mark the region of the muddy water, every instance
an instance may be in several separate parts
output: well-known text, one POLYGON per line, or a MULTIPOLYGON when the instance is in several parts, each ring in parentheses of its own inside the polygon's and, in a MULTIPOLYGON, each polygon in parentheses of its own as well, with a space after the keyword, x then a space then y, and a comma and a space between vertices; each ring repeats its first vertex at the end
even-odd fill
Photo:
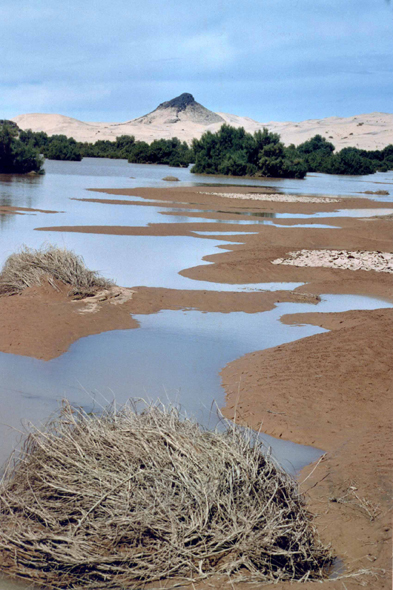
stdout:
MULTIPOLYGON (((66 354, 49 362, 0 353, 0 464, 16 444, 27 421, 38 424, 56 410, 61 399, 67 397, 90 411, 115 398, 120 404, 131 396, 175 401, 206 425, 214 427, 217 417, 211 406, 224 404, 224 392, 220 384, 219 371, 225 364, 246 353, 291 341, 324 331, 316 326, 287 326, 280 322, 281 315, 301 311, 339 311, 385 307, 390 304, 364 297, 329 296, 316 306, 308 304, 281 304, 271 311, 257 314, 232 313, 225 314, 191 311, 169 311, 138 317, 140 329, 112 332, 82 339, 74 344, 66 354)), ((87 264, 126 286, 142 285, 183 289, 201 289, 226 290, 294 288, 300 284, 225 285, 195 281, 179 276, 178 271, 202 263, 202 257, 213 253, 222 242, 204 237, 165 237, 113 236, 36 232, 33 228, 51 225, 143 225, 168 221, 168 208, 133 206, 114 207, 76 201, 69 199, 89 197, 86 188, 133 188, 139 186, 171 186, 160 179, 169 174, 168 167, 131 165, 123 161, 86 160, 80 163, 47 162, 47 175, 38 178, 0 177, 0 205, 20 206, 57 210, 58 214, 0 215, 0 263, 23 243, 35 247, 47 242, 71 248, 84 256, 87 264)), ((286 193, 358 195, 363 190, 393 189, 393 174, 379 175, 359 179, 314 175, 303 181, 289 180, 263 182, 286 193)), ((277 458, 288 471, 294 472, 319 456, 321 451, 263 436, 277 458)), ((228 180, 194 176, 187 170, 175 170, 183 184, 210 183, 228 184, 228 180)), ((183 215, 169 218, 171 222, 193 222, 184 208, 183 215)), ((0 581, 0 590, 16 590, 19 586, 0 581)), ((261 185, 256 181, 230 179, 233 184, 261 185)), ((273 219, 261 218, 259 222, 273 224, 273 219)), ((246 225, 246 220, 233 220, 233 224, 246 225)), ((373 197, 377 200, 393 200, 388 197, 373 197)))
POLYGON ((90 188, 109 187, 115 188, 116 181, 120 178, 127 178, 127 184, 122 183, 118 188, 148 186, 179 186, 180 182, 168 182, 161 179, 171 174, 187 185, 210 184, 272 187, 280 192, 291 194, 307 194, 353 196, 358 196, 366 191, 374 191, 385 190, 389 192, 390 196, 369 195, 370 198, 377 200, 393 200, 393 171, 365 176, 338 176, 312 173, 302 180, 296 179, 245 179, 233 177, 214 177, 205 175, 190 174, 190 169, 176 169, 165 166, 129 164, 124 160, 111 160, 86 158, 79 162, 61 162, 47 161, 45 165, 48 174, 54 175, 81 176, 91 176, 96 184, 89 184, 90 188), (111 178, 112 182, 102 185, 101 180, 105 177, 111 178))
MULTIPOLYGON (((167 395, 173 400, 178 400, 186 409, 207 424, 212 403, 223 404, 224 398, 218 375, 220 369, 228 362, 252 350, 262 349, 316 333, 319 329, 311 326, 289 327, 279 323, 279 316, 289 310, 281 305, 271 312, 256 314, 202 314, 196 311, 168 312, 138 318, 142 328, 131 331, 119 331, 84 339, 74 344, 68 353, 53 361, 47 363, 28 358, 4 354, 0 355, 0 393, 2 416, 0 462, 4 460, 18 436, 3 424, 17 428, 22 419, 37 421, 45 419, 57 406, 60 399, 66 396, 85 407, 90 405, 95 394, 124 401, 131 396, 161 397, 167 395)), ((135 205, 114 206, 73 200, 89 196, 88 188, 120 188, 138 186, 169 186, 160 179, 168 174, 167 166, 130 165, 124 161, 86 159, 81 162, 46 162, 47 175, 38 178, 11 176, 0 177, 0 204, 53 210, 59 212, 50 214, 7 215, 0 217, 0 264, 23 244, 34 247, 49 243, 71 248, 83 256, 88 266, 98 270, 121 285, 228 291, 294 289, 302 283, 268 283, 233 285, 196 281, 179 275, 180 270, 205 263, 204 257, 214 253, 222 242, 209 237, 209 232, 195 232, 194 236, 121 236, 35 231, 36 227, 48 225, 144 225, 162 222, 192 222, 188 208, 151 206, 147 207, 138 204, 142 199, 134 197, 135 205)), ((333 310, 369 306, 379 307, 382 303, 362 298, 333 298, 318 306, 331 305, 333 310)), ((206 181, 206 177, 195 177, 187 170, 178 170, 178 176, 184 184, 206 181)), ((330 179, 328 186, 346 186, 346 191, 353 192, 353 179, 330 179)), ((291 192, 293 186, 307 186, 307 181, 278 182, 277 186, 291 192)), ((273 224, 272 215, 262 212, 249 221, 273 224)), ((326 192, 327 179, 312 176, 311 186, 320 181, 320 192, 326 192)), ((310 460, 305 453, 302 458, 289 459, 297 468, 310 460)), ((248 223, 234 215, 231 227, 248 223)), ((282 462, 288 449, 279 455, 282 462)), ((227 179, 210 179, 221 183, 227 179)))
MULTIPOLYGON (((0 427, 2 445, 0 459, 4 461, 19 436, 3 424, 18 428, 25 417, 36 423, 44 419, 57 408, 63 396, 90 411, 109 401, 125 402, 130 396, 154 400, 159 398, 180 404, 191 415, 207 426, 215 426, 216 414, 212 407, 224 405, 224 392, 220 384, 219 371, 229 362, 249 352, 275 346, 325 331, 319 327, 307 325, 292 326, 281 323, 279 319, 284 314, 311 311, 346 311, 352 309, 372 309, 388 307, 388 303, 367 297, 328 295, 317 305, 297 303, 282 303, 270 311, 256 314, 238 313, 203 313, 196 311, 164 311, 157 314, 134 316, 140 324, 140 329, 110 332, 84 338, 73 344, 68 352, 57 359, 47 362, 0 352, 0 371, 2 378, 0 389, 0 401, 3 423, 0 427)), ((295 472, 320 454, 313 449, 266 437, 277 458, 288 471, 295 472)))
POLYGON ((334 211, 326 212, 319 212, 306 214, 294 213, 279 213, 269 214, 265 212, 231 211, 220 211, 220 213, 225 213, 229 215, 245 217, 252 217, 253 221, 247 222, 239 220, 218 220, 224 223, 254 223, 256 224, 261 223, 267 225, 273 225, 280 228, 288 227, 317 228, 327 228, 334 229, 338 227, 324 224, 303 224, 286 226, 275 223, 265 217, 273 217, 277 219, 295 219, 338 218, 346 217, 355 218, 365 218, 369 217, 393 215, 393 208, 370 208, 368 209, 338 209, 334 211))
MULTIPOLYGON (((15 426, 23 418, 35 420, 44 419, 56 406, 60 397, 69 396, 82 405, 90 403, 82 395, 83 388, 90 392, 102 387, 123 401, 131 395, 157 396, 168 390, 172 400, 176 390, 183 391, 180 401, 186 410, 196 413, 206 422, 206 411, 214 400, 219 404, 223 404, 223 394, 218 381, 218 372, 228 362, 249 351, 269 347, 317 332, 315 327, 285 327, 277 320, 284 309, 280 306, 272 312, 251 315, 243 314, 201 314, 197 312, 168 312, 140 318, 141 329, 130 332, 116 332, 86 339, 75 344, 66 355, 49 363, 3 354, 0 361, 1 375, 2 422, 15 426), (144 362, 132 361, 142 349, 144 362), (187 347, 178 346, 185 338, 189 339, 187 347)), ((98 270, 121 285, 228 291, 294 289, 302 283, 265 283, 241 285, 220 284, 189 279, 180 275, 180 270, 209 262, 203 258, 214 253, 222 242, 209 237, 209 231, 196 233, 192 236, 121 236, 35 231, 36 227, 48 225, 144 225, 162 222, 192 222, 195 218, 189 216, 190 209, 177 204, 175 208, 139 205, 140 197, 133 198, 136 204, 112 206, 73 200, 89 196, 88 188, 148 186, 169 186, 161 180, 169 172, 165 166, 130 165, 124 161, 86 159, 81 162, 46 162, 47 175, 38 178, 11 176, 0 177, 0 204, 53 210, 59 213, 2 216, 0 230, 0 264, 24 243, 35 248, 47 242, 71 248, 83 256, 88 266, 98 270), (182 211, 182 216, 170 215, 182 211)), ((348 192, 355 192, 365 179, 340 179, 312 176, 311 187, 320 182, 320 192, 326 192, 326 187, 341 186, 348 192)), ((178 170, 180 181, 176 186, 206 181, 206 177, 196 177, 187 170, 178 170)), ((291 192, 293 186, 308 186, 307 181, 277 181, 277 187, 291 192)), ((368 300, 353 300, 348 304, 345 299, 332 299, 336 310, 338 306, 371 305, 368 300)), ((272 213, 253 214, 251 223, 259 222, 273 224, 272 213)), ((12 443, 2 444, 0 460, 5 458, 12 443)), ((249 222, 234 215, 231 227, 249 222)), ((226 180, 209 178, 208 182, 226 180)), ((14 433, 7 440, 15 441, 14 433)))

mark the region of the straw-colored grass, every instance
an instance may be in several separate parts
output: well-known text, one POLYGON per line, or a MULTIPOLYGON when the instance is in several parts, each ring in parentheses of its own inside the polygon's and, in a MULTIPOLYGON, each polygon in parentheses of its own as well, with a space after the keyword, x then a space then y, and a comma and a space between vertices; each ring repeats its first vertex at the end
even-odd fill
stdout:
POLYGON ((98 272, 87 269, 82 258, 66 248, 60 248, 49 245, 40 249, 34 249, 24 246, 20 252, 12 254, 6 261, 0 274, 0 295, 9 295, 20 294, 25 288, 39 285, 46 281, 55 288, 58 281, 69 287, 69 295, 73 297, 81 297, 94 295, 98 290, 112 286, 111 282, 99 276, 98 272))
POLYGON ((144 584, 170 578, 180 581, 198 580, 216 573, 261 582, 322 580, 331 561, 331 551, 321 544, 294 480, 280 470, 262 450, 258 436, 227 422, 225 432, 207 431, 192 421, 180 417, 176 410, 154 405, 138 413, 130 403, 117 412, 112 408, 99 415, 89 415, 64 403, 61 413, 43 431, 35 430, 30 433, 16 462, 10 461, 0 486, 0 571, 47 588, 98 589, 141 588, 144 584))

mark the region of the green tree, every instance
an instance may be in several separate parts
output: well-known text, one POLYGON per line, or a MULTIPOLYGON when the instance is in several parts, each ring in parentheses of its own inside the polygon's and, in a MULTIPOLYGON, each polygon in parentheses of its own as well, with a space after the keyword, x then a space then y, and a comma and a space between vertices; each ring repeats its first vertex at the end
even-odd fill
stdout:
POLYGON ((393 146, 387 146, 382 150, 362 150, 352 147, 343 148, 340 152, 334 153, 335 146, 319 135, 317 135, 296 147, 292 144, 286 150, 293 158, 297 156, 303 159, 309 172, 318 172, 330 174, 349 175, 366 175, 375 173, 377 171, 387 171, 393 169, 393 146))
POLYGON ((54 135, 49 138, 49 144, 44 148, 43 152, 46 158, 53 160, 78 161, 82 160, 82 154, 76 142, 73 138, 68 138, 63 135, 54 135))
POLYGON ((139 141, 141 142, 136 142, 130 153, 128 160, 131 163, 149 163, 150 152, 149 151, 149 145, 145 142, 139 141))
POLYGON ((38 173, 42 171, 43 161, 38 151, 30 144, 27 145, 18 139, 18 129, 3 123, 0 127, 0 173, 22 173, 36 172, 38 173))
POLYGON ((296 153, 293 159, 291 154, 287 153, 284 146, 281 142, 278 134, 271 133, 265 128, 251 135, 242 128, 235 128, 225 123, 217 133, 206 132, 200 140, 194 139, 192 145, 195 159, 195 163, 191 171, 195 173, 216 174, 224 174, 240 176, 248 175, 257 176, 292 177, 303 178, 308 169, 296 153))

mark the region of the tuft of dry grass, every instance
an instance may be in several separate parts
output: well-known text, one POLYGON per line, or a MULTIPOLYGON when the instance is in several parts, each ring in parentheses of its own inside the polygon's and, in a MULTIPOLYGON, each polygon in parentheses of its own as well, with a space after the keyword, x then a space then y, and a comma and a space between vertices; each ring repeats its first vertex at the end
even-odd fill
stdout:
POLYGON ((372 522, 381 515, 381 508, 379 504, 373 502, 366 498, 359 495, 357 485, 355 482, 351 482, 350 484, 342 495, 337 497, 335 496, 329 498, 329 502, 334 502, 342 504, 346 504, 351 506, 365 515, 372 522))
POLYGON ((8 463, 0 487, 0 572, 46 588, 103 589, 140 588, 145 584, 172 578, 177 582, 195 581, 217 574, 230 576, 233 581, 243 580, 264 582, 322 580, 333 560, 330 549, 322 546, 295 481, 283 472, 266 453, 256 434, 225 421, 225 431, 207 431, 191 420, 181 417, 176 409, 155 405, 139 411, 132 402, 117 410, 111 406, 100 415, 89 415, 64 401, 60 413, 42 430, 32 429, 19 456, 8 463))
POLYGON ((95 294, 98 290, 110 287, 113 283, 101 277, 96 271, 92 271, 86 268, 82 257, 65 248, 60 248, 51 245, 38 249, 34 249, 24 246, 20 252, 12 254, 6 261, 0 274, 0 295, 9 295, 20 294, 25 288, 41 284, 45 280, 56 289, 56 280, 70 287, 68 295, 79 298, 95 294))

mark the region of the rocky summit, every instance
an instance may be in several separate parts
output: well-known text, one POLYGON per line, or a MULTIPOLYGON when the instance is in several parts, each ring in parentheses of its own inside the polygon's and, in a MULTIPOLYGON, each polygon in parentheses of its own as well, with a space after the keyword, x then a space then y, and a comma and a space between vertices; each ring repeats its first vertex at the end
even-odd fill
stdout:
POLYGON ((156 109, 176 108, 179 112, 185 110, 188 106, 193 105, 198 105, 194 98, 192 94, 188 93, 184 93, 171 100, 161 103, 156 109))
POLYGON ((224 119, 218 114, 213 112, 196 102, 192 94, 188 93, 184 93, 166 102, 161 103, 155 110, 148 114, 132 121, 136 123, 148 124, 148 125, 160 122, 164 124, 174 124, 180 121, 196 123, 202 125, 208 125, 216 123, 225 123, 224 119))

